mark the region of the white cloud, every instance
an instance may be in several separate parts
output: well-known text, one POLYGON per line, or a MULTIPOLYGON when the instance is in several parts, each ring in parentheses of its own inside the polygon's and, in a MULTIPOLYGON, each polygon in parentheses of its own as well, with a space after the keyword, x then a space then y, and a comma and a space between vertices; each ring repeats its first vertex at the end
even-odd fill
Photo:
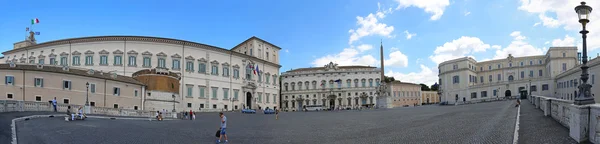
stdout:
POLYGON ((438 64, 444 61, 463 57, 468 56, 475 57, 470 54, 480 52, 485 52, 486 49, 493 48, 497 49, 500 46, 493 46, 493 47, 488 44, 486 44, 477 37, 472 37, 462 36, 461 38, 454 40, 450 42, 446 42, 445 44, 436 48, 433 55, 429 57, 432 61, 438 64))
POLYGON ((409 33, 406 29, 404 32, 406 36, 406 39, 410 39, 409 40, 413 37, 417 35, 416 33, 409 33))
POLYGON ((464 16, 467 16, 471 14, 472 13, 468 11, 464 13, 464 16))
POLYGON ((378 61, 371 55, 360 55, 359 51, 353 48, 345 48, 343 51, 337 54, 332 55, 328 55, 318 58, 312 62, 312 65, 316 67, 320 67, 329 63, 329 62, 333 62, 338 64, 341 65, 365 65, 376 66, 378 61))
MULTIPOLYGON (((566 30, 574 32, 580 31, 582 26, 578 21, 578 17, 574 10, 575 7, 579 5, 581 1, 571 0, 520 0, 521 4, 518 9, 524 11, 535 14, 538 14, 541 22, 545 27, 553 28, 562 26, 566 30), (556 17, 550 17, 545 14, 552 14, 556 17)), ((588 39, 600 39, 600 33, 597 32, 600 31, 600 23, 592 22, 587 25, 587 29, 593 32, 588 34, 588 39)), ((588 42, 588 47, 590 51, 600 48, 600 41, 592 41, 594 40, 588 42)), ((592 12, 590 16, 591 21, 600 19, 600 12, 592 12)), ((587 5, 596 8, 600 7, 600 2, 596 1, 587 1, 587 5)))
POLYGON ((391 37, 390 33, 391 34, 394 30, 394 27, 383 23, 379 23, 377 17, 383 18, 385 16, 382 12, 378 12, 378 15, 381 13, 382 16, 375 16, 375 15, 371 13, 366 17, 357 16, 357 23, 360 27, 356 29, 350 29, 349 32, 351 35, 349 41, 350 46, 354 41, 356 41, 365 36, 376 35, 384 36, 387 37, 391 37))
POLYGON ((368 44, 363 44, 361 45, 360 45, 357 47, 360 51, 361 52, 369 50, 373 48, 373 46, 368 44))
POLYGON ((289 50, 287 49, 284 50, 286 51, 284 52, 289 53, 289 50))
POLYGON ((417 58, 416 63, 416 64, 420 64, 422 60, 421 58, 417 58))
POLYGON ((576 46, 575 44, 575 40, 574 38, 569 36, 570 35, 565 35, 564 39, 554 39, 552 42, 552 46, 558 47, 563 46, 576 46))
POLYGON ((535 27, 541 24, 541 22, 537 22, 536 24, 535 22, 533 26, 535 27))
POLYGON ((443 14, 446 7, 450 5, 450 4, 449 0, 396 0, 399 4, 397 8, 396 9, 406 8, 411 6, 423 9, 424 11, 428 13, 433 14, 430 18, 430 20, 436 20, 440 19, 443 14))
POLYGON ((419 72, 404 73, 389 71, 384 75, 388 76, 392 76, 397 80, 399 80, 403 82, 416 83, 418 84, 423 83, 429 86, 430 86, 437 82, 438 80, 437 68, 430 68, 423 65, 420 65, 421 71, 419 72))
POLYGON ((496 50, 496 54, 493 59, 499 59, 508 57, 508 54, 512 54, 515 57, 526 56, 539 55, 543 55, 545 50, 544 49, 536 48, 524 41, 527 39, 525 36, 522 36, 520 31, 515 31, 510 34, 510 36, 514 38, 512 42, 506 47, 505 48, 496 50))
POLYGON ((549 44, 550 42, 551 41, 547 41, 543 44, 549 44))
POLYGON ((400 67, 407 67, 408 65, 408 59, 406 55, 399 51, 395 51, 391 53, 390 52, 389 57, 391 59, 386 59, 385 62, 385 66, 400 67))

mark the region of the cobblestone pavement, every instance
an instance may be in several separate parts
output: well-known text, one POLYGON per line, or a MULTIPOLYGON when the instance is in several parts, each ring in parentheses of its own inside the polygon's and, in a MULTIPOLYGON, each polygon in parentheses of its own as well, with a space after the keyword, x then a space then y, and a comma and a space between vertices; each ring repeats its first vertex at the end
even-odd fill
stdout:
MULTIPOLYGON (((515 101, 501 101, 495 102, 456 106, 430 106, 403 108, 355 111, 317 112, 293 112, 281 113, 279 120, 275 120, 275 115, 230 113, 225 113, 229 120, 227 132, 230 139, 230 143, 256 144, 274 143, 272 144, 293 143, 303 144, 308 143, 371 144, 401 143, 405 144, 416 143, 433 143, 437 144, 444 143, 462 144, 469 143, 490 143, 507 144, 512 143, 517 109, 513 105, 515 101)), ((125 144, 133 144, 140 143, 144 144, 185 143, 214 143, 214 135, 219 126, 219 118, 217 113, 198 114, 197 120, 164 121, 120 120, 98 119, 88 119, 81 121, 65 122, 63 118, 41 118, 17 123, 18 139, 20 144, 56 143, 67 144, 74 143, 125 144)))
POLYGON ((567 144, 576 143, 569 135, 569 129, 563 126, 558 122, 552 118, 548 116, 543 116, 543 111, 534 107, 534 105, 527 100, 522 101, 521 110, 520 122, 519 135, 519 143, 526 144, 530 143, 535 144, 547 144, 551 143, 562 144, 567 144))

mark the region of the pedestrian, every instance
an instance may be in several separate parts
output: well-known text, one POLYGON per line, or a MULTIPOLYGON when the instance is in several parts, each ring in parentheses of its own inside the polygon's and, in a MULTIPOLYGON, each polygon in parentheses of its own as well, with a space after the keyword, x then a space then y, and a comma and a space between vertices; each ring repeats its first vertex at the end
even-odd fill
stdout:
POLYGON ((278 117, 279 109, 275 108, 276 120, 278 120, 278 117))
POLYGON ((191 109, 189 112, 190 120, 194 119, 192 118, 193 114, 192 110, 191 109))
POLYGON ((56 112, 57 112, 57 104, 56 97, 54 97, 54 99, 52 101, 53 111, 56 112))
POLYGON ((520 100, 518 98, 516 102, 517 103, 515 107, 519 107, 520 105, 520 100))
POLYGON ((195 112, 192 114, 193 118, 191 119, 195 120, 196 116, 195 118, 195 112))
POLYGON ((225 143, 228 143, 228 139, 226 134, 227 118, 222 112, 218 113, 220 114, 220 119, 221 117, 220 123, 221 121, 220 126, 220 136, 218 141, 216 142, 220 143, 222 138, 224 137, 225 141, 225 143))

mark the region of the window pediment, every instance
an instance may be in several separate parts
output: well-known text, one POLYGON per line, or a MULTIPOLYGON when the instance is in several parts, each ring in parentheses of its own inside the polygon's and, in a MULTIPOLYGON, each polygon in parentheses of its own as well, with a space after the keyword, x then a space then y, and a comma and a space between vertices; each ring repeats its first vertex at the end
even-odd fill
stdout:
POLYGON ((213 64, 218 65, 220 63, 218 61, 214 60, 210 62, 212 63, 210 64, 213 64))
POLYGON ((103 50, 99 52, 99 54, 104 55, 108 55, 110 53, 108 52, 109 51, 103 50))
POLYGON ((65 52, 63 52, 59 55, 62 56, 68 56, 69 54, 65 52))
POLYGON ((50 57, 56 57, 56 54, 51 53, 49 56, 50 57))
POLYGON ((86 54, 94 54, 94 52, 90 50, 89 50, 84 53, 86 54))
POLYGON ((144 56, 152 56, 153 54, 147 51, 146 51, 141 54, 144 56))
POLYGON ((75 51, 71 53, 73 54, 71 55, 81 55, 81 53, 77 51, 75 51))
POLYGON ((30 55, 29 59, 35 59, 37 57, 31 56, 30 55))
POLYGON ((236 64, 232 67, 235 69, 239 69, 240 68, 238 64, 236 64))
POLYGON ((159 57, 165 57, 168 56, 164 53, 162 52, 160 52, 156 55, 159 57))
POLYGON ((223 63, 222 64, 222 65, 227 67, 230 66, 227 62, 223 63))
POLYGON ((117 50, 112 53, 114 54, 123 54, 123 52, 119 50, 117 50))
POLYGON ((191 56, 188 56, 184 59, 189 60, 195 60, 195 58, 191 56))
POLYGON ((208 61, 206 59, 202 58, 198 59, 199 63, 200 62, 206 63, 208 61))
POLYGON ((45 57, 45 56, 40 54, 38 57, 40 59, 44 59, 45 57))
POLYGON ((126 53, 129 55, 138 55, 138 52, 137 52, 133 50, 130 51, 126 53))
POLYGON ((181 58, 181 56, 177 54, 175 54, 170 57, 174 58, 178 58, 177 59, 181 58))

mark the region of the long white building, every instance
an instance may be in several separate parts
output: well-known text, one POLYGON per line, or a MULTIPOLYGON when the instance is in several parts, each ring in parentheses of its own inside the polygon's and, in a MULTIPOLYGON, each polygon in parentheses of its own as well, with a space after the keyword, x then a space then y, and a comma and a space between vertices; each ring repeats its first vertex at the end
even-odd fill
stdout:
POLYGON ((380 83, 380 73, 381 69, 375 67, 365 66, 339 66, 331 61, 330 63, 322 67, 307 68, 303 68, 287 71, 282 74, 282 108, 292 111, 298 111, 307 105, 320 105, 326 108, 356 108, 361 106, 370 107, 376 105, 376 88, 380 83))
MULTIPOLYGON (((261 108, 278 106, 279 96, 279 52, 282 48, 256 37, 249 38, 231 49, 227 49, 199 43, 175 39, 139 36, 100 36, 65 39, 37 44, 32 34, 27 40, 15 43, 13 49, 2 53, 4 57, 1 63, 24 63, 62 66, 117 73, 121 75, 130 76, 135 72, 143 69, 158 68, 166 68, 181 75, 179 95, 176 95, 177 111, 224 110, 241 109, 242 107, 261 108)), ((172 99, 170 95, 160 99, 172 99)), ((162 95, 148 95, 148 97, 157 97, 162 95)))
MULTIPOLYGON (((441 102, 446 102, 450 104, 473 101, 479 101, 494 98, 519 95, 519 91, 524 90, 534 95, 550 96, 573 101, 577 85, 581 83, 580 78, 580 63, 576 47, 550 47, 545 55, 520 57, 514 57, 509 54, 508 58, 488 61, 478 62, 471 58, 467 57, 446 61, 439 64, 439 81, 441 102)), ((587 83, 592 84, 592 94, 598 94, 598 90, 595 79, 596 75, 600 72, 599 61, 597 58, 587 63, 590 68, 590 78, 587 83)))

